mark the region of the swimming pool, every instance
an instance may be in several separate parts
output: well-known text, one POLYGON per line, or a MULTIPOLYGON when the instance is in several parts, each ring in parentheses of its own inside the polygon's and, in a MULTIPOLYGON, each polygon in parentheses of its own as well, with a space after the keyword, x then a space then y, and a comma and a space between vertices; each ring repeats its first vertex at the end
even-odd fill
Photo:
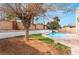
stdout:
POLYGON ((58 38, 65 38, 67 34, 65 33, 56 32, 48 34, 49 37, 58 38))

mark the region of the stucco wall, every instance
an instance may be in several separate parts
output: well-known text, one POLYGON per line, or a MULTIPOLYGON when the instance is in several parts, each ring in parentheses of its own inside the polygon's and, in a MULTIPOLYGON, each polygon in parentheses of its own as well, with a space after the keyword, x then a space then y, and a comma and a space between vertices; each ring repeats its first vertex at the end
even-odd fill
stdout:
POLYGON ((29 29, 31 30, 35 30, 35 25, 33 25, 35 24, 31 25, 29 29))
MULTIPOLYGON (((8 21, 0 21, 0 30, 13 30, 13 23, 8 21)), ((35 29, 39 30, 43 30, 43 26, 45 25, 38 25, 32 24, 29 29, 31 30, 35 30, 35 29)), ((22 23, 21 22, 17 22, 18 29, 20 30, 24 30, 24 27, 22 23)))
POLYGON ((6 21, 0 21, 0 30, 12 30, 12 22, 6 21))
MULTIPOLYGON (((36 30, 34 29, 39 30, 41 29, 42 31, 44 28, 43 29, 44 25, 37 24, 39 25, 32 24, 29 29, 32 30, 36 30)), ((19 22, 18 23, 18 28, 21 30, 25 29, 24 28, 23 24, 19 22)), ((45 30, 47 28, 45 25, 45 30)))
POLYGON ((39 29, 37 30, 42 29, 43 29, 43 25, 36 25, 36 29, 39 29))
POLYGON ((76 28, 75 27, 73 28, 65 27, 67 28, 63 28, 59 29, 59 32, 64 32, 75 33, 76 32, 76 28))
POLYGON ((24 27, 22 23, 18 22, 17 24, 19 29, 22 30, 24 30, 24 27))
MULTIPOLYGON (((24 27, 22 23, 18 22, 18 24, 17 22, 19 30, 24 30, 24 27)), ((34 30, 35 29, 35 25, 31 25, 29 29, 32 30, 34 30)))

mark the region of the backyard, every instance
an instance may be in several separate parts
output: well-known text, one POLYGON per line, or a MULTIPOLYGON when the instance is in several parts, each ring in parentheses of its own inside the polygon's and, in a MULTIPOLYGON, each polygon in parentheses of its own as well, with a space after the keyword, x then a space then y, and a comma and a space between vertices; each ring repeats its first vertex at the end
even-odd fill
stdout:
POLYGON ((54 40, 50 39, 46 37, 41 36, 41 34, 34 34, 36 35, 32 34, 34 35, 30 35, 30 39, 25 41, 23 40, 24 38, 24 36, 15 37, 11 38, 7 38, 7 39, 0 40, 0 54, 3 55, 1 54, 8 55, 60 55, 58 54, 62 55, 64 54, 65 55, 70 55, 71 53, 70 48, 66 46, 59 43, 55 43, 54 40))
POLYGON ((75 20, 75 16, 74 18, 75 13, 74 10, 76 10, 77 6, 77 4, 70 3, 70 4, 63 3, 59 4, 55 3, 50 3, 50 4, 48 3, 44 4, 46 3, 40 4, 42 3, 15 3, 11 4, 7 3, 3 3, 0 8, 1 13, 2 17, 1 15, 0 28, 0 54, 7 55, 68 55, 77 54, 79 53, 78 42, 76 41, 79 41, 74 39, 79 39, 76 36, 76 31, 75 20), (73 7, 75 8, 72 8, 73 7))

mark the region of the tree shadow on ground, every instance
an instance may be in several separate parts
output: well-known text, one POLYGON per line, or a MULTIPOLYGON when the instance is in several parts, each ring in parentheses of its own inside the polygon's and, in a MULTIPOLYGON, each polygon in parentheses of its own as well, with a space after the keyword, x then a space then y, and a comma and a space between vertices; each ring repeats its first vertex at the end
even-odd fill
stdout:
POLYGON ((44 53, 42 53, 36 49, 30 46, 23 41, 22 41, 15 39, 11 40, 13 39, 4 39, 0 40, 0 55, 40 55, 44 53))

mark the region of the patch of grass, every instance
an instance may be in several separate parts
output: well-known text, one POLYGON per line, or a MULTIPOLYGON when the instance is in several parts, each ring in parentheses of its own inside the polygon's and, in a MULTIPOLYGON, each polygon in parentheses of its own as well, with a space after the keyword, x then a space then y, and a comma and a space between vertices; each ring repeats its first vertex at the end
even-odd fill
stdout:
POLYGON ((71 53, 71 48, 62 44, 58 43, 54 46, 60 51, 58 52, 62 55, 65 54, 66 55, 70 55, 71 53))
POLYGON ((56 48, 61 50, 62 51, 63 51, 68 47, 64 45, 59 43, 55 43, 54 40, 51 39, 47 37, 45 37, 40 34, 35 34, 31 35, 32 38, 37 39, 49 44, 54 44, 56 48))
POLYGON ((31 36, 31 37, 42 41, 49 44, 54 44, 54 40, 51 39, 47 37, 45 37, 40 34, 34 34, 32 35, 31 36))
POLYGON ((62 49, 66 49, 68 47, 62 44, 58 43, 56 44, 56 48, 62 49))

